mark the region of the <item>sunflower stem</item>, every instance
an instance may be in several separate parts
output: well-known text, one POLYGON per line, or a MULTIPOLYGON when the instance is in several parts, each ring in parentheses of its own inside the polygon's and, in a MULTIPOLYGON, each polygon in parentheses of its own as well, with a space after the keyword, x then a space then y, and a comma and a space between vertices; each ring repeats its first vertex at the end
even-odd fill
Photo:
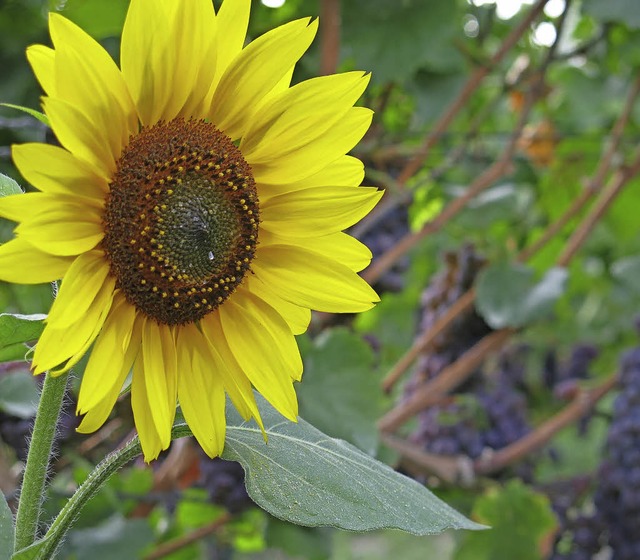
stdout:
POLYGON ((46 479, 58 420, 64 397, 68 379, 67 375, 55 377, 48 373, 45 376, 34 424, 24 473, 16 519, 15 540, 15 550, 19 550, 33 543, 35 539, 40 516, 46 479))
MULTIPOLYGON (((99 492, 102 487, 113 474, 142 453, 139 438, 136 436, 119 449, 108 455, 97 465, 68 501, 58 515, 42 540, 37 542, 37 555, 31 557, 35 560, 50 560, 53 556, 86 503, 99 492)), ((173 426, 171 440, 192 435, 191 431, 186 424, 180 423, 173 426)))

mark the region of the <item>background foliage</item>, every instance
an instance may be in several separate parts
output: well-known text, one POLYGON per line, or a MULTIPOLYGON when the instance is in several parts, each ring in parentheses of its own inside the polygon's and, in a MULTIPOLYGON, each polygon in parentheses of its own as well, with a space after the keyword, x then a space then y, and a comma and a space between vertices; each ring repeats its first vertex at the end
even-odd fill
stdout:
MULTIPOLYGON (((114 477, 87 509, 66 543, 62 557, 97 560, 116 557, 171 558, 292 558, 329 559, 402 557, 450 559, 513 558, 585 558, 613 546, 620 558, 640 558, 640 548, 623 553, 620 542, 640 546, 637 535, 620 537, 613 526, 625 523, 592 514, 616 507, 622 487, 636 509, 640 507, 640 456, 621 471, 621 487, 605 489, 600 482, 615 466, 616 439, 606 433, 623 423, 640 425, 621 404, 614 408, 621 353, 638 344, 636 323, 640 302, 639 153, 640 21, 635 0, 559 0, 497 3, 466 0, 288 0, 278 9, 254 2, 249 36, 253 37, 290 18, 321 15, 321 34, 296 71, 296 81, 324 72, 360 69, 372 72, 372 83, 362 103, 377 110, 374 125, 355 153, 367 163, 367 183, 387 189, 379 209, 353 230, 375 253, 373 264, 364 274, 383 295, 380 306, 358 317, 315 316, 309 334, 300 338, 306 377, 298 389, 302 416, 325 433, 345 440, 423 482, 447 502, 493 530, 479 533, 447 533, 438 537, 413 537, 390 531, 353 535, 326 528, 301 528, 279 520, 250 505, 242 486, 242 470, 232 463, 206 460, 188 440, 180 440, 151 470, 136 462, 114 477)), ((35 42, 47 43, 46 11, 57 10, 84 27, 116 57, 127 0, 0 0, 0 101, 38 108, 40 92, 24 57, 24 48, 35 42)), ((37 388, 22 360, 28 349, 8 339, 0 354, 0 374, 0 487, 12 505, 37 388)), ((132 425, 127 402, 96 436, 76 436, 72 389, 60 434, 60 450, 47 495, 52 516, 96 462, 129 435, 132 425)), ((23 183, 11 163, 9 146, 15 142, 52 140, 43 123, 9 108, 0 107, 0 171, 23 183)), ((0 309, 10 313, 45 314, 51 302, 51 286, 0 285, 0 309)), ((640 392, 640 380, 626 372, 624 389, 640 392)), ((11 237, 11 223, 0 224, 0 240, 11 237)), ((628 359, 623 371, 635 371, 640 365, 628 359)), ((0 316, 0 328, 8 330, 11 320, 0 316)), ((40 327, 36 317, 32 326, 35 339, 40 327)), ((628 449, 640 441, 625 439, 628 449)))

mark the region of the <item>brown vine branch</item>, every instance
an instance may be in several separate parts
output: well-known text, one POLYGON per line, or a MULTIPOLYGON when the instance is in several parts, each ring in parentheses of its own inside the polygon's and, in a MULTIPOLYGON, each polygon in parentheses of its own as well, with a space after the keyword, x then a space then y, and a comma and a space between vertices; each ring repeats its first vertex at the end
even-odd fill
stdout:
MULTIPOLYGON (((435 378, 416 390, 410 398, 389 411, 379 421, 378 426, 381 431, 393 431, 419 411, 431 405, 434 398, 440 393, 450 390, 466 379, 477 365, 492 351, 499 349, 516 331, 509 328, 505 328, 494 332, 482 339, 455 362, 447 367, 435 378)), ((636 154, 631 165, 620 169, 614 176, 607 187, 601 194, 594 208, 585 218, 567 242, 563 251, 557 262, 557 266, 567 266, 571 259, 582 245, 595 225, 613 201, 630 179, 640 171, 640 148, 636 154)))
MULTIPOLYGON (((516 331, 510 328, 506 328, 494 332, 482 339, 455 362, 443 369, 441 373, 414 392, 410 398, 392 409, 381 418, 378 424, 380 431, 393 431, 416 413, 432 404, 434 397, 455 387, 467 378, 478 364, 492 351, 499 349, 516 331)), ((640 170, 640 149, 638 149, 631 164, 620 169, 614 176, 600 196, 591 212, 587 215, 566 243, 563 251, 557 261, 557 266, 565 267, 583 244, 595 225, 601 218, 623 188, 640 170)))
POLYGON ((422 333, 414 342, 410 349, 398 360, 394 366, 382 381, 382 387, 385 392, 389 392, 400 377, 411 365, 421 352, 426 348, 439 336, 447 330, 454 320, 471 308, 475 299, 475 290, 472 288, 460 297, 447 311, 444 315, 438 318, 431 328, 422 333))
POLYGON ((542 448, 561 430, 588 414, 603 397, 617 385, 617 375, 613 374, 595 388, 580 390, 569 404, 557 413, 539 425, 528 434, 506 447, 473 461, 468 456, 445 456, 426 452, 417 447, 411 442, 390 434, 382 434, 381 439, 384 444, 398 452, 402 457, 410 462, 422 474, 435 475, 445 482, 453 483, 478 476, 487 475, 500 470, 520 460, 535 451, 542 448))
POLYGON ((640 149, 639 149, 630 165, 621 167, 614 175, 596 201, 594 207, 577 228, 567 242, 561 254, 557 260, 557 266, 565 267, 570 261, 583 244, 595 226, 599 221, 612 203, 631 179, 640 171, 640 149))
POLYGON ((383 444, 399 453, 403 457, 419 466, 421 471, 435 475, 442 480, 449 482, 453 482, 457 477, 458 465, 458 458, 430 453, 422 450, 411 442, 387 433, 383 433, 380 437, 383 444))
POLYGON ((628 93, 622 110, 611 131, 611 135, 608 147, 600 161, 594 176, 588 188, 599 189, 604 182, 606 176, 610 170, 615 156, 619 149, 624 131, 632 113, 633 108, 637 98, 640 93, 640 74, 639 72, 628 93))
POLYGON ((580 390, 572 402, 556 414, 539 425, 531 432, 510 445, 493 453, 489 456, 479 458, 474 464, 474 473, 482 475, 498 471, 519 460, 534 451, 541 448, 558 432, 565 427, 580 419, 592 409, 600 399, 616 386, 618 378, 616 374, 609 376, 602 384, 594 388, 580 390))
POLYGON ((558 234, 559 234, 570 221, 581 212, 589 201, 594 196, 595 190, 589 187, 584 189, 580 195, 575 199, 570 206, 556 221, 551 223, 543 232, 541 236, 520 252, 517 257, 518 262, 526 262, 539 251, 558 234))
POLYGON ((322 23, 320 28, 321 38, 321 51, 320 74, 325 75, 334 74, 337 69, 339 60, 340 44, 341 11, 340 0, 323 0, 321 4, 321 10, 320 19, 322 23))
POLYGON ((442 395, 453 389, 466 380, 490 353, 500 348, 504 343, 515 331, 508 328, 496 331, 486 336, 454 362, 442 370, 437 377, 433 378, 417 389, 413 393, 408 399, 386 413, 378 422, 378 427, 381 432, 392 432, 419 411, 438 401, 442 395))
POLYGON ((398 178, 398 183, 403 184, 419 170, 426 160, 432 148, 485 78, 514 46, 541 12, 548 0, 539 0, 519 24, 505 39, 501 46, 485 66, 478 67, 473 73, 463 88, 433 128, 414 157, 405 165, 398 178))
POLYGON ((231 520, 233 516, 228 513, 224 513, 214 521, 204 526, 199 528, 188 534, 163 543, 150 553, 145 556, 143 560, 156 560, 164 558, 177 551, 201 539, 218 531, 223 526, 231 520))
MULTIPOLYGON (((593 178, 588 182, 587 186, 566 211, 554 222, 550 224, 540 237, 529 246, 523 249, 517 257, 518 262, 526 262, 540 250, 564 228, 575 216, 579 214, 595 193, 601 189, 605 178, 611 167, 615 156, 619 149, 624 131, 631 115, 634 104, 640 92, 640 74, 633 83, 629 91, 623 108, 612 129, 609 143, 600 160, 593 178)), ((444 315, 437 319, 432 327, 415 340, 412 346, 398 361, 382 381, 382 387, 385 392, 389 392, 402 375, 419 355, 423 351, 431 344, 436 337, 444 333, 456 319, 472 307, 475 297, 475 291, 471 289, 461 296, 447 311, 444 315)), ((558 263, 562 267, 562 262, 559 258, 558 263)))

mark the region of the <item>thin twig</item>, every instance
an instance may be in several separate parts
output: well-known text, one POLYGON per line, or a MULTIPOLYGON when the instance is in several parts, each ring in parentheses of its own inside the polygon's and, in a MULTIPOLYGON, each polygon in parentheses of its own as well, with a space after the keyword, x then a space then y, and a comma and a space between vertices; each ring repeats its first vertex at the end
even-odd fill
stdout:
POLYGON ((581 247, 595 226, 599 221, 612 203, 622 191, 627 184, 640 170, 640 148, 636 153, 632 162, 629 166, 624 166, 616 172, 605 188, 600 194, 593 208, 570 237, 557 261, 557 266, 562 267, 566 266, 581 247))
POLYGON ((408 459, 423 469, 429 474, 433 474, 446 481, 453 482, 456 478, 458 461, 456 457, 447 456, 430 453, 422 450, 413 443, 388 433, 383 433, 380 437, 383 444, 399 453, 404 458, 408 459))
POLYGON ((340 28, 341 24, 340 9, 340 0, 322 0, 320 19, 322 23, 320 30, 321 36, 321 53, 320 74, 325 75, 333 74, 336 72, 339 60, 340 44, 340 28))
POLYGON ((415 390, 408 399, 387 412, 378 422, 378 427, 381 432, 392 432, 415 414, 439 400, 441 396, 464 382, 489 354, 502 347, 505 341, 509 339, 515 331, 508 328, 496 331, 486 336, 454 362, 442 370, 438 375, 415 390))
POLYGON ((382 381, 382 387, 385 392, 389 392, 400 377, 411 365, 421 352, 431 344, 436 338, 447 330, 453 321, 472 307, 475 297, 475 290, 472 288, 460 297, 446 312, 443 316, 439 317, 433 325, 416 339, 410 349, 398 360, 394 366, 382 381))
POLYGON ((590 188, 598 189, 604 182, 606 176, 611 168, 615 155, 618 153, 625 128, 631 116, 635 102, 640 92, 640 73, 638 73, 628 93, 622 110, 612 129, 607 149, 600 161, 598 167, 590 184, 590 188))
MULTIPOLYGON (((393 431, 417 412, 431 405, 434 397, 457 386, 469 376, 473 370, 489 352, 498 350, 516 331, 510 328, 505 328, 494 332, 483 338, 457 360, 446 368, 434 379, 426 383, 414 392, 409 399, 392 409, 379 420, 378 426, 381 431, 393 431)), ((640 171, 640 148, 631 165, 623 168, 615 174, 608 186, 601 194, 594 208, 585 218, 567 242, 563 251, 557 262, 557 266, 565 267, 585 241, 595 225, 601 218, 615 198, 632 177, 640 171)))
POLYGON ((580 390, 572 401, 564 408, 523 437, 502 449, 483 455, 475 461, 464 455, 448 456, 430 453, 421 449, 411 442, 390 434, 381 434, 381 442, 396 451, 413 465, 413 470, 428 475, 434 475, 446 482, 451 483, 490 474, 517 462, 531 453, 544 447, 559 431, 588 414, 603 397, 617 385, 617 375, 612 375, 595 388, 580 390))
POLYGON ((516 257, 518 262, 526 262, 539 251, 561 231, 576 216, 581 212, 589 201, 593 196, 596 191, 591 188, 585 188, 578 197, 574 200, 570 206, 556 221, 551 223, 535 241, 521 251, 516 257))
MULTIPOLYGON (((634 104, 640 92, 640 74, 634 82, 628 93, 624 106, 612 129, 608 145, 599 162, 593 178, 589 180, 587 186, 571 205, 556 221, 549 225, 539 238, 530 245, 522 250, 517 257, 518 262, 526 262, 540 250, 564 228, 569 221, 579 214, 593 195, 601 189, 605 178, 611 167, 620 146, 624 131, 631 115, 634 104)), ((416 339, 409 350, 402 356, 383 380, 382 385, 384 391, 389 392, 397 381, 419 355, 423 351, 430 345, 435 338, 445 332, 457 317, 471 309, 475 298, 473 287, 460 297, 447 311, 443 316, 439 317, 429 330, 416 339)))
POLYGON ((498 471, 511 464, 516 462, 532 452, 543 447, 557 432, 583 417, 595 406, 597 402, 616 386, 619 377, 615 374, 609 377, 601 384, 595 388, 580 390, 574 399, 562 410, 538 426, 532 431, 515 442, 497 451, 486 457, 480 457, 474 464, 474 473, 482 475, 498 471))
POLYGON ((398 183, 403 184, 419 170, 426 160, 431 149, 456 116, 464 107, 471 96, 481 84, 484 79, 498 64, 503 58, 515 45, 541 12, 548 0, 538 0, 518 26, 508 35, 498 50, 485 66, 478 67, 470 77, 463 88, 433 128, 412 160, 408 162, 398 177, 398 183))
POLYGON ((473 181, 463 195, 451 201, 432 221, 428 222, 418 232, 411 232, 398 241, 395 245, 375 260, 372 264, 362 275, 367 282, 373 283, 379 278, 394 264, 396 260, 416 246, 423 238, 438 231, 455 216, 466 207, 469 201, 508 173, 512 166, 512 159, 516 151, 518 140, 527 121, 530 112, 535 102, 539 98, 541 88, 534 86, 527 96, 515 127, 511 134, 509 139, 498 160, 473 181))
POLYGON ((214 521, 185 535, 166 542, 157 547, 155 550, 145 556, 143 560, 157 560, 164 558, 177 551, 188 546, 193 543, 203 538, 216 532, 234 517, 228 513, 224 513, 214 521))

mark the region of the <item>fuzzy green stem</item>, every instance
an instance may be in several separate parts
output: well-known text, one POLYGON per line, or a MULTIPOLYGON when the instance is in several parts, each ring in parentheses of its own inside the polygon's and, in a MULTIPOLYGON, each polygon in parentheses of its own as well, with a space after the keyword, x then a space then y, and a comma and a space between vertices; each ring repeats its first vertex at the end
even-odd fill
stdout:
MULTIPOLYGON (((37 555, 29 557, 35 560, 49 560, 53 558, 57 549, 84 506, 92 497, 96 495, 107 480, 117 471, 133 459, 141 454, 141 447, 137 435, 121 448, 113 452, 100 462, 65 505, 58 515, 42 540, 35 543, 33 548, 37 550, 37 555)), ((174 439, 193 435, 185 423, 174 425, 171 438, 174 439)))
POLYGON ((56 377, 46 373, 31 438, 21 490, 16 520, 15 539, 15 550, 20 550, 34 542, 40 515, 47 473, 50 461, 57 424, 67 384, 68 374, 56 377))

